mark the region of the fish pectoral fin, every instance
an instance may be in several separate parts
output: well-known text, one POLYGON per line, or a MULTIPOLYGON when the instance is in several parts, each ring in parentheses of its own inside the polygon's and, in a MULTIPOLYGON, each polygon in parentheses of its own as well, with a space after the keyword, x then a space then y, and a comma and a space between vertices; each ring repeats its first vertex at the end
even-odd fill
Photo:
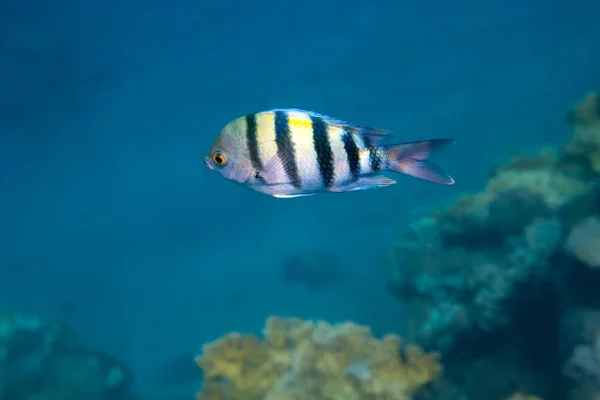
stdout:
POLYGON ((262 170, 258 171, 256 177, 268 185, 275 185, 294 184, 291 180, 287 179, 286 169, 293 166, 294 161, 292 156, 279 152, 266 161, 262 170))
POLYGON ((373 188, 385 187, 393 185, 397 182, 392 179, 382 175, 377 175, 373 176, 366 176, 360 178, 355 182, 336 188, 334 192, 346 192, 366 190, 373 188))

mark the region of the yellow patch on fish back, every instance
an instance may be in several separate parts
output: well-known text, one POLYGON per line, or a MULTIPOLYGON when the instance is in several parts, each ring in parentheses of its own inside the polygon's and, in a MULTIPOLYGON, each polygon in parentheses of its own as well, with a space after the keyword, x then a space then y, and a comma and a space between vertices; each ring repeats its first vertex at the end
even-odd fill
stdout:
POLYGON ((310 134, 312 137, 312 121, 309 115, 305 113, 297 111, 287 111, 286 113, 288 121, 288 124, 290 131, 295 131, 302 134, 310 134))
MULTIPOLYGON (((301 112, 295 111, 286 111, 288 119, 288 124, 291 130, 292 127, 304 128, 312 130, 312 122, 310 118, 307 114, 301 112)), ((270 122, 274 122, 274 113, 272 112, 267 113, 264 118, 270 122)))
POLYGON ((288 124, 292 127, 304 128, 312 130, 312 121, 308 120, 309 121, 297 119, 288 119, 288 124))

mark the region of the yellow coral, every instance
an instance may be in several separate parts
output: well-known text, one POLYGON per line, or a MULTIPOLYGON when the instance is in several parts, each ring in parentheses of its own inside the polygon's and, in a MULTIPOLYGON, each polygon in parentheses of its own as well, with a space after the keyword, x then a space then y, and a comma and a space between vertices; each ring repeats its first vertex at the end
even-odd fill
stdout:
POLYGON ((201 397, 206 400, 211 399, 223 398, 225 393, 219 383, 221 379, 226 378, 230 387, 229 397, 238 399, 244 397, 248 399, 260 398, 263 391, 274 383, 279 372, 279 365, 271 360, 265 347, 254 335, 242 335, 238 333, 231 333, 223 338, 212 343, 206 344, 203 348, 203 356, 197 357, 196 361, 203 371, 206 378, 207 388, 201 397))
POLYGON ((368 327, 355 324, 350 322, 332 325, 323 321, 316 322, 270 317, 266 323, 262 342, 252 335, 231 334, 204 346, 202 355, 197 358, 197 362, 204 372, 205 382, 203 391, 198 394, 198 399, 207 400, 241 399, 292 400, 344 399, 405 400, 412 393, 436 378, 441 370, 438 353, 426 354, 417 346, 402 347, 400 338, 396 335, 388 335, 381 340, 376 339, 368 327))

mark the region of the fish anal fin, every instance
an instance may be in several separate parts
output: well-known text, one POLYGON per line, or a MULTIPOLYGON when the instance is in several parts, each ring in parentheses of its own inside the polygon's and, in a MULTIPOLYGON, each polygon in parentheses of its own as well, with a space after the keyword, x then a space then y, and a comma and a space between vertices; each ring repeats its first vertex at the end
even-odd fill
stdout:
POLYGON ((389 186, 394 185, 396 181, 383 175, 375 175, 373 176, 364 176, 360 178, 356 181, 343 186, 338 187, 332 191, 339 192, 347 192, 367 190, 369 189, 389 186))
POLYGON ((297 194, 273 194, 272 196, 276 198, 285 199, 301 197, 311 196, 315 194, 316 193, 299 193, 297 194))

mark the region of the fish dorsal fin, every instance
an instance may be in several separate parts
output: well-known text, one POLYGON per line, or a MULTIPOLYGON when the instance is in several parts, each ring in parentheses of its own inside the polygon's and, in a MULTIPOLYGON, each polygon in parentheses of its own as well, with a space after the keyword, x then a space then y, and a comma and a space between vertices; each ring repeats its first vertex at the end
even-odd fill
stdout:
POLYGON ((384 140, 389 137, 393 135, 390 131, 374 128, 358 126, 351 125, 347 126, 342 124, 341 128, 345 129, 355 135, 360 136, 363 140, 367 148, 373 145, 378 145, 384 140))
POLYGON ((361 126, 350 122, 331 117, 327 115, 305 110, 293 108, 284 108, 280 109, 275 109, 271 111, 297 112, 306 114, 313 117, 317 117, 323 119, 333 126, 347 131, 364 139, 366 146, 377 145, 388 137, 393 135, 393 133, 389 131, 381 129, 361 126))

